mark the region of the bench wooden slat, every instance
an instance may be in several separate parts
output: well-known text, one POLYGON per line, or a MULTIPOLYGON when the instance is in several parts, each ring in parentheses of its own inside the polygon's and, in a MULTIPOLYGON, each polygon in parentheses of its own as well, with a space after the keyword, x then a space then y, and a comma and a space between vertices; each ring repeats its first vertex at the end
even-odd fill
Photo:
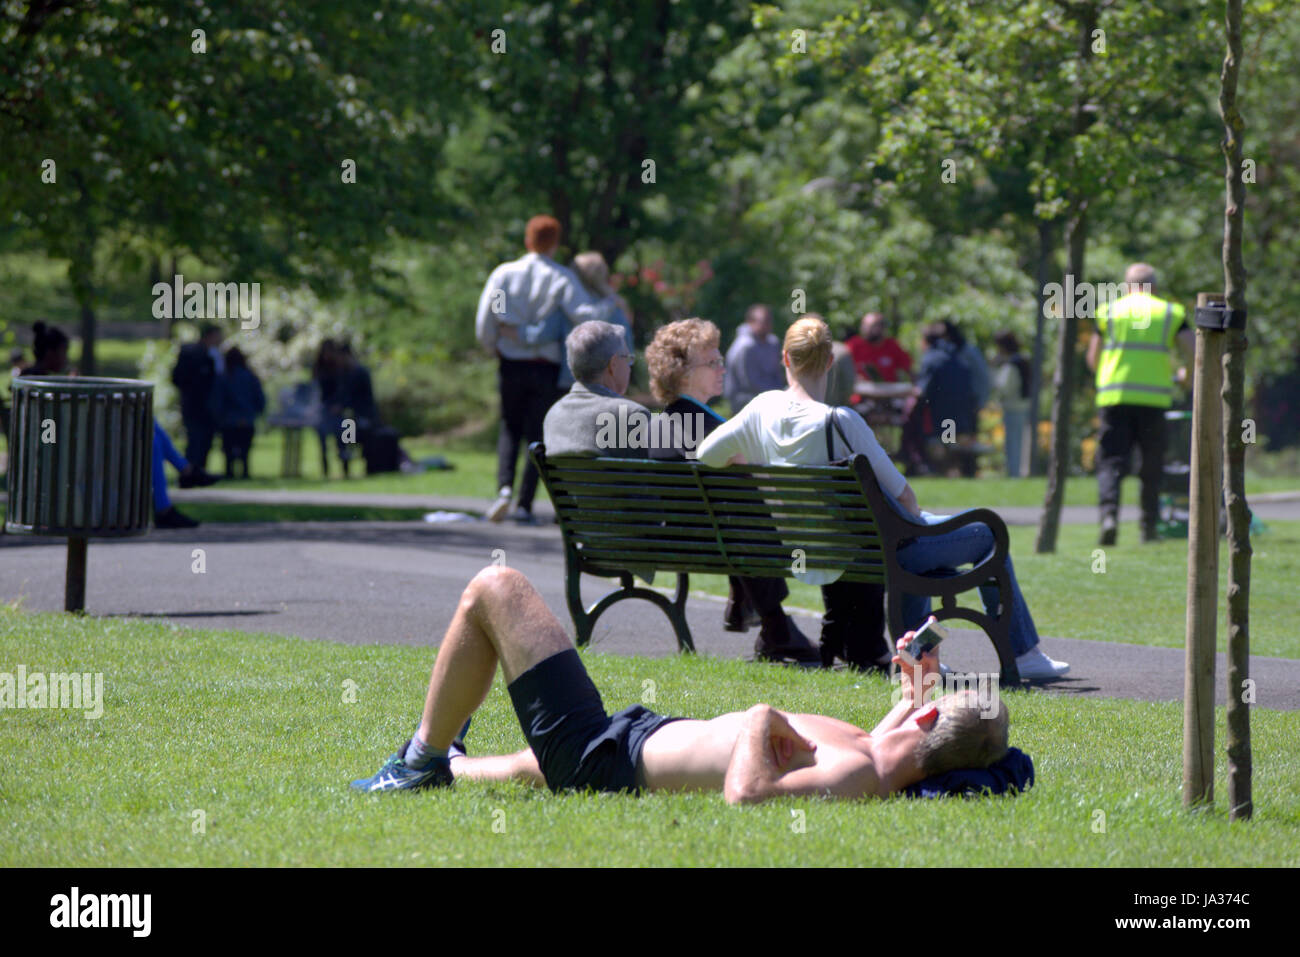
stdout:
MULTIPOLYGON (((659 516, 665 521, 671 520, 670 516, 711 521, 711 514, 730 521, 772 520, 773 507, 765 503, 713 503, 711 511, 699 502, 692 503, 674 500, 670 503, 660 503, 643 500, 621 500, 617 499, 558 496, 552 500, 557 512, 562 519, 582 514, 608 514, 611 509, 617 514, 659 516)), ((796 506, 779 508, 782 522, 805 520, 819 524, 846 522, 877 527, 875 518, 847 505, 796 506)))
POLYGON ((643 462, 635 470, 613 471, 603 468, 583 468, 553 467, 550 472, 555 481, 571 481, 632 487, 646 483, 659 483, 683 487, 687 478, 699 480, 709 487, 760 486, 807 488, 836 485, 857 488, 852 474, 840 469, 824 467, 810 470, 781 466, 759 471, 732 469, 712 469, 675 463, 657 463, 649 467, 643 462))
MULTIPOLYGON (((816 490, 791 488, 776 490, 764 488, 729 488, 715 496, 710 492, 709 504, 720 506, 748 503, 766 503, 769 508, 837 505, 843 507, 861 506, 860 492, 843 488, 816 490)), ((578 501, 600 496, 616 501, 653 503, 658 497, 666 497, 674 500, 701 501, 698 489, 689 490, 655 485, 652 496, 645 490, 620 489, 616 486, 592 483, 558 482, 554 483, 555 497, 569 497, 578 501)))
MULTIPOLYGON (((662 557, 652 562, 655 570, 689 570, 722 574, 733 574, 739 562, 729 562, 716 553, 689 556, 662 557)), ((743 563, 743 576, 750 577, 792 578, 791 563, 787 555, 771 556, 748 556, 743 563)), ((583 549, 582 564, 602 567, 621 568, 623 563, 639 566, 649 567, 644 554, 617 549, 600 550, 590 553, 583 549)), ((806 561, 809 570, 838 570, 845 574, 879 573, 883 576, 885 567, 883 563, 859 562, 837 562, 833 560, 813 561, 811 557, 806 561)))
MULTIPOLYGON (((788 548, 805 547, 817 543, 855 548, 880 549, 880 536, 875 533, 841 533, 817 530, 765 530, 745 528, 738 528, 724 532, 723 539, 729 549, 751 543, 780 545, 788 548)), ((572 530, 580 541, 597 541, 604 537, 629 535, 643 537, 645 541, 695 541, 716 543, 716 538, 710 526, 659 528, 642 525, 609 522, 605 523, 574 523, 572 530)))
POLYGON ((555 491, 562 495, 568 494, 579 496, 586 494, 603 494, 609 497, 632 500, 652 501, 661 496, 699 500, 699 489, 675 487, 666 481, 655 483, 647 481, 637 488, 628 487, 619 482, 602 482, 583 479, 571 479, 557 478, 553 480, 555 491))
POLYGON ((547 460, 549 472, 558 478, 570 473, 583 473, 605 477, 615 473, 621 482, 629 481, 632 473, 663 475, 692 475, 697 471, 706 476, 718 475, 723 477, 770 476, 782 479, 789 478, 847 480, 844 466, 806 466, 790 465, 774 466, 750 465, 713 468, 694 462, 681 462, 625 458, 585 457, 565 456, 547 460))
MULTIPOLYGON (((662 550, 630 547, 625 543, 609 543, 605 544, 583 543, 579 553, 593 561, 607 562, 616 558, 639 565, 653 565, 664 559, 662 550)), ((804 548, 804 563, 809 567, 841 569, 871 557, 855 549, 804 548)), ((790 549, 779 546, 752 546, 742 550, 728 550, 723 563, 731 565, 743 565, 753 558, 769 558, 790 567, 793 560, 790 549)), ((671 543, 677 555, 685 554, 710 556, 719 554, 716 549, 708 550, 706 542, 671 543)))
POLYGON ((734 530, 754 530, 799 532, 803 529, 825 531, 832 533, 879 534, 879 527, 872 519, 850 513, 837 514, 832 511, 825 511, 821 514, 801 515, 742 513, 717 513, 712 517, 700 514, 664 511, 592 509, 572 508, 558 513, 563 522, 593 525, 611 521, 637 525, 650 529, 657 527, 669 528, 679 524, 685 527, 716 527, 725 533, 734 530))

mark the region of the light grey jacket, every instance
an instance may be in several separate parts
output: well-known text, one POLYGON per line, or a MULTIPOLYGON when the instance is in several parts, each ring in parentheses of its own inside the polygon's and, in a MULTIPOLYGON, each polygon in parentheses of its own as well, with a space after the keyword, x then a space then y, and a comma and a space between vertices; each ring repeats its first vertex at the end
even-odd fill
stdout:
POLYGON ((643 458, 648 455, 644 439, 651 415, 646 408, 601 385, 575 382, 568 392, 550 408, 543 422, 543 438, 547 456, 582 454, 626 458, 643 458), (638 421, 642 422, 639 435, 635 430, 638 421))

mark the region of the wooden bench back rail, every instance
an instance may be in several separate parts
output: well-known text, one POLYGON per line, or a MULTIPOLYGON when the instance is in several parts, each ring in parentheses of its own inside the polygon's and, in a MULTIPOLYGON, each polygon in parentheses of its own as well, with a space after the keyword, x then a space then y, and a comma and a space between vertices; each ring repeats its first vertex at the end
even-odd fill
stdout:
POLYGON ((715 470, 697 463, 569 456, 548 460, 542 443, 534 443, 529 451, 556 509, 565 546, 567 595, 579 645, 589 642, 596 619, 613 603, 628 598, 644 598, 662 607, 672 623, 682 651, 694 650, 684 611, 690 572, 756 577, 795 577, 797 569, 842 569, 841 580, 882 584, 887 587, 890 628, 895 637, 902 633, 901 596, 912 592, 942 599, 937 618, 965 618, 983 627, 998 648, 1005 682, 1014 663, 1006 646, 1010 591, 1005 565, 1007 534, 1003 520, 987 509, 972 510, 934 527, 909 522, 888 504, 864 455, 842 466, 738 466, 715 470), (904 572, 895 559, 898 546, 910 538, 942 533, 978 521, 990 525, 996 542, 990 556, 969 571, 941 579, 904 572), (956 595, 995 580, 1002 595, 998 618, 956 605, 956 595), (587 609, 582 603, 579 581, 583 573, 620 580, 622 586, 587 609), (652 583, 656 570, 678 574, 674 598, 633 584, 632 574, 652 583))

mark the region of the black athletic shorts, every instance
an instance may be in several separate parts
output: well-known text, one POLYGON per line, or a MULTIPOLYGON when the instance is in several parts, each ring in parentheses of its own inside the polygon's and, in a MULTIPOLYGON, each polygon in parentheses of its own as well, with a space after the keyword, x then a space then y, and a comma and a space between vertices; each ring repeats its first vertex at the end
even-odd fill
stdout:
POLYGON ((611 716, 606 713, 601 696, 587 674, 577 651, 570 649, 547 658, 516 678, 508 687, 517 717, 551 791, 571 789, 638 793, 644 786, 637 773, 637 764, 646 739, 667 722, 682 719, 661 716, 637 704, 611 716))

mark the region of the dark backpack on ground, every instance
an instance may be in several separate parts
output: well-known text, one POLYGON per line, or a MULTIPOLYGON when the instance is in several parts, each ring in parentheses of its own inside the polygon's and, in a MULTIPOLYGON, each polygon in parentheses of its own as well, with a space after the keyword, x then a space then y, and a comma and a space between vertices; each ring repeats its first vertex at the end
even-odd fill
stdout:
POLYGON ((398 471, 400 467, 400 454, 397 431, 384 425, 367 431, 362 444, 362 449, 366 464, 366 474, 373 474, 398 471))

